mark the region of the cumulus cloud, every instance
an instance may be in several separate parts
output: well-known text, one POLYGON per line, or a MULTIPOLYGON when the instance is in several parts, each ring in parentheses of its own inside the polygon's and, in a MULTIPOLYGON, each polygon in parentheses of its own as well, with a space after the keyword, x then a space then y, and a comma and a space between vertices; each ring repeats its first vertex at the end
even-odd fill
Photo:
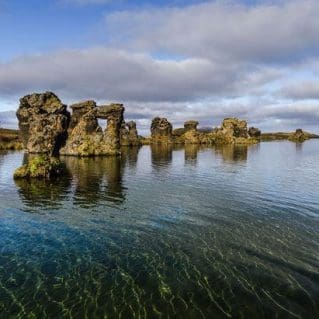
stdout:
MULTIPOLYGON (((291 0, 248 6, 232 2, 209 2, 178 8, 156 8, 112 13, 105 16, 103 30, 112 36, 104 46, 79 50, 64 50, 45 54, 20 57, 5 63, 0 63, 0 94, 3 99, 10 100, 31 92, 53 90, 67 103, 92 98, 102 102, 124 102, 127 108, 126 117, 137 121, 142 132, 147 132, 152 116, 166 116, 178 127, 187 119, 198 119, 202 126, 217 126, 224 117, 235 116, 249 120, 250 124, 265 129, 279 130, 279 123, 284 128, 291 130, 299 126, 312 127, 319 122, 319 81, 298 81, 298 73, 313 68, 314 72, 319 72, 319 63, 317 57, 319 53, 319 2, 314 0, 291 0)), ((103 0, 63 0, 81 5, 107 2, 103 0)))
POLYGON ((316 81, 304 81, 287 86, 284 86, 280 91, 281 96, 285 97, 286 98, 297 100, 318 99, 319 101, 319 79, 316 81))
POLYGON ((140 54, 104 48, 97 48, 85 50, 63 51, 45 55, 23 57, 7 63, 0 64, 0 91, 1 95, 22 94, 36 90, 53 90, 65 96, 82 98, 93 97, 99 99, 125 100, 142 102, 149 101, 189 101, 208 98, 241 95, 248 91, 253 87, 257 87, 265 83, 271 78, 278 76, 278 72, 255 66, 247 73, 247 67, 236 64, 219 64, 202 58, 189 58, 178 61, 156 59, 147 54, 140 54))
POLYGON ((159 8, 151 10, 124 11, 109 14, 105 17, 107 32, 112 34, 112 42, 122 46, 124 41, 134 48, 155 51, 162 51, 171 53, 205 58, 216 61, 231 61, 235 60, 264 63, 289 62, 302 59, 306 56, 316 56, 319 52, 319 44, 317 40, 319 36, 319 2, 315 0, 293 0, 289 1, 280 1, 252 6, 248 6, 234 2, 209 2, 181 8, 159 8))

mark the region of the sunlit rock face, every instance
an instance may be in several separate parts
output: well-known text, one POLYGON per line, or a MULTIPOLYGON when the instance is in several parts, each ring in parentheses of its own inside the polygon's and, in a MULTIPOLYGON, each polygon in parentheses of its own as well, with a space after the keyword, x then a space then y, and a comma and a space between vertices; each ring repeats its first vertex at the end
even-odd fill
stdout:
POLYGON ((67 131, 70 119, 70 115, 66 107, 54 93, 50 92, 46 92, 41 94, 36 93, 29 95, 27 95, 20 99, 20 105, 16 114, 19 121, 19 126, 24 146, 29 153, 43 153, 51 155, 55 155, 59 153, 60 148, 64 145, 67 137, 67 131))
POLYGON ((152 120, 151 129, 151 143, 159 143, 157 144, 166 143, 172 143, 172 124, 165 118, 161 118, 157 117, 152 120))
MULTIPOLYGON (((71 110, 72 108, 72 113, 69 128, 69 132, 71 133, 74 128, 78 125, 83 116, 91 111, 95 110, 97 106, 95 101, 91 100, 90 100, 82 102, 78 103, 77 103, 70 106, 71 110)), ((98 123, 97 118, 94 119, 96 120, 91 123, 91 127, 88 127, 88 134, 89 132, 93 132, 99 127, 98 123)))
POLYGON ((65 147, 59 153, 63 155, 84 156, 107 155, 115 155, 119 154, 120 142, 120 130, 123 119, 124 108, 122 104, 113 104, 100 106, 96 106, 95 101, 86 101, 72 106, 73 112, 69 132, 69 136, 65 147), (103 132, 102 128, 98 124, 98 118, 107 120, 107 126, 103 132))
POLYGON ((200 134, 197 130, 198 122, 193 120, 191 120, 184 123, 184 132, 185 130, 184 136, 184 140, 185 144, 200 144, 201 142, 200 138, 200 134))
POLYGON ((124 146, 137 146, 141 144, 141 143, 138 136, 138 132, 136 127, 136 123, 134 121, 130 121, 126 123, 124 120, 121 125, 121 145, 124 146))
POLYGON ((225 133, 236 138, 248 138, 247 121, 238 119, 236 118, 225 118, 222 124, 222 129, 224 132, 225 133))

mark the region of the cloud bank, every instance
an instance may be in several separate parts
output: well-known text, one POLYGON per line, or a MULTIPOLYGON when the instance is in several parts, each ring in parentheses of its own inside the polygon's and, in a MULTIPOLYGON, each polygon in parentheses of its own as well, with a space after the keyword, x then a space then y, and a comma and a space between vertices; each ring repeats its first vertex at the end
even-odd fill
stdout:
MULTIPOLYGON (((153 8, 107 13, 99 26, 106 35, 105 41, 98 46, 75 50, 66 49, 46 54, 23 56, 5 63, 0 63, 0 94, 3 99, 11 100, 32 91, 53 90, 67 103, 90 98, 105 102, 110 101, 126 102, 128 118, 137 120, 143 130, 147 128, 153 115, 166 116, 178 127, 185 120, 198 118, 203 126, 216 125, 226 116, 240 116, 265 130, 294 129, 300 126, 317 131, 316 126, 319 121, 319 21, 319 2, 312 0, 293 0, 249 6, 231 2, 209 2, 178 8, 153 8)), ((99 0, 67 0, 81 4, 99 2, 99 0)))

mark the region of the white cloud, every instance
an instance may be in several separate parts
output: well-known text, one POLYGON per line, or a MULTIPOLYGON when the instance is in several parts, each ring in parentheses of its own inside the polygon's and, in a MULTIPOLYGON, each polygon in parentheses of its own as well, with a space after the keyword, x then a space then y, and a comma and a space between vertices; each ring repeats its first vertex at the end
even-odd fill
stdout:
POLYGON ((225 62, 230 60, 267 63, 272 62, 289 62, 301 59, 308 55, 316 56, 319 52, 319 19, 319 2, 315 0, 290 0, 252 6, 239 5, 234 2, 209 2, 181 8, 160 8, 148 10, 125 11, 109 14, 105 17, 107 32, 112 35, 112 41, 118 45, 128 44, 132 48, 144 50, 161 51, 189 56, 206 58, 215 61, 225 62))

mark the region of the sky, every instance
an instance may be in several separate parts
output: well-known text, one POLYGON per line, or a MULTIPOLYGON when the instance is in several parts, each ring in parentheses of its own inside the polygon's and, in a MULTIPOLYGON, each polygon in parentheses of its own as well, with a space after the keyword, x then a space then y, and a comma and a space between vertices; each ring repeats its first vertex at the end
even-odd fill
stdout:
POLYGON ((93 99, 99 103, 120 102, 126 106, 125 116, 127 120, 135 120, 141 133, 147 133, 153 116, 167 117, 175 127, 181 127, 186 120, 194 119, 199 121, 202 128, 219 126, 223 118, 235 116, 248 120, 250 126, 257 126, 263 131, 292 131, 299 127, 319 134, 319 0, 237 0, 212 1, 188 0, 158 1, 134 0, 0 0, 0 113, 0 126, 10 125, 9 112, 17 109, 20 97, 33 92, 53 91, 68 105, 82 100, 93 99))

